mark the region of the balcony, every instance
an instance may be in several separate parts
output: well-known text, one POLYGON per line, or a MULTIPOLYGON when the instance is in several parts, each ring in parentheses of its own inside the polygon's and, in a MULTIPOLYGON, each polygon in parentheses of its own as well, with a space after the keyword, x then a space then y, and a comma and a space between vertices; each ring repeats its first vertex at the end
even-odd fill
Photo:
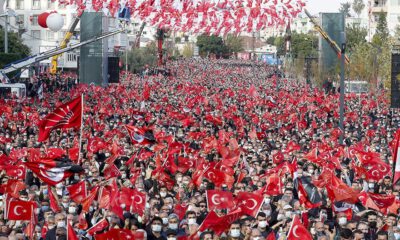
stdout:
POLYGON ((371 7, 371 11, 372 13, 387 12, 388 10, 388 5, 386 0, 373 0, 372 3, 371 7))

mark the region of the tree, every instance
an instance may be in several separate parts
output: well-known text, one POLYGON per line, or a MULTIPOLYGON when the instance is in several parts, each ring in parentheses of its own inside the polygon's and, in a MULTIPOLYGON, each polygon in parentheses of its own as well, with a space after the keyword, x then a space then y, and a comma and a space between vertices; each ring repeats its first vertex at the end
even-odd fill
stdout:
POLYGON ((199 54, 202 56, 206 56, 209 54, 214 54, 218 57, 225 56, 227 56, 228 50, 227 46, 223 42, 222 38, 214 35, 210 36, 204 34, 197 37, 197 45, 199 48, 199 54))
POLYGON ((374 45, 381 46, 388 41, 389 36, 389 32, 387 22, 387 18, 386 13, 380 11, 379 16, 376 31, 373 37, 372 42, 374 45))
MULTIPOLYGON (((128 68, 130 72, 136 73, 143 69, 145 65, 154 66, 156 65, 157 59, 157 47, 155 42, 153 42, 147 46, 143 48, 134 48, 130 51, 128 53, 128 68)), ((125 59, 121 59, 123 60, 123 64, 125 64, 125 59)))
POLYGON ((282 56, 285 55, 285 44, 284 37, 279 36, 274 39, 274 41, 273 45, 276 46, 277 50, 277 54, 278 56, 282 56))
POLYGON ((359 18, 362 12, 365 7, 365 4, 363 0, 354 0, 352 6, 352 8, 357 15, 358 19, 359 18))
POLYGON ((271 36, 267 38, 266 43, 270 45, 274 45, 275 43, 276 36, 275 38, 275 36, 271 36))
POLYGON ((4 53, 4 31, 1 27, 0 30, 0 67, 1 67, 7 64, 26 57, 30 55, 30 48, 24 44, 22 40, 18 35, 17 33, 12 32, 8 32, 8 49, 9 53, 7 54, 4 53))
POLYGON ((350 17, 351 3, 349 2, 345 2, 347 3, 341 3, 341 7, 340 7, 339 11, 345 15, 346 17, 350 17))
POLYGON ((307 34, 299 33, 301 34, 296 33, 292 33, 291 38, 291 52, 293 57, 296 58, 302 58, 310 56, 314 56, 318 55, 318 37, 312 34, 307 34))
POLYGON ((237 53, 243 51, 243 39, 239 37, 235 36, 231 34, 229 34, 226 39, 225 42, 226 45, 230 54, 235 53, 237 53))
POLYGON ((366 41, 366 37, 368 33, 368 31, 367 29, 362 27, 358 24, 353 24, 355 23, 351 24, 348 24, 346 27, 346 34, 347 48, 349 52, 352 52, 355 48, 357 46, 361 43, 367 42, 366 41))

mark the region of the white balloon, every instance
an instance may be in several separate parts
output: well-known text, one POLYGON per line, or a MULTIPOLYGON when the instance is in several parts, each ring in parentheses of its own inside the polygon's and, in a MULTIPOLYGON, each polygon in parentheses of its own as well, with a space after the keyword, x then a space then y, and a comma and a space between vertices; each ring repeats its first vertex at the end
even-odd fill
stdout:
POLYGON ((64 20, 62 16, 58 13, 51 13, 47 18, 46 23, 48 27, 51 31, 57 32, 58 31, 62 28, 64 24, 64 20))

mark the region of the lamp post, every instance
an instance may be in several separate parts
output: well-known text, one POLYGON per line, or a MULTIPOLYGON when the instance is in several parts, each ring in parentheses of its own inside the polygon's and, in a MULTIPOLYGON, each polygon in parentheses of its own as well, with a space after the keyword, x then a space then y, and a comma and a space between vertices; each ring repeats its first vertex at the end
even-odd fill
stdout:
POLYGON ((0 17, 5 17, 4 35, 4 52, 7 53, 8 53, 8 33, 9 17, 12 16, 16 17, 16 15, 15 11, 7 7, 4 14, 1 14, 0 17))
POLYGON ((345 62, 346 42, 346 37, 345 32, 341 32, 341 61, 340 86, 340 113, 339 126, 341 130, 340 140, 340 144, 344 145, 343 144, 344 136, 344 96, 345 88, 344 84, 345 72, 345 62))

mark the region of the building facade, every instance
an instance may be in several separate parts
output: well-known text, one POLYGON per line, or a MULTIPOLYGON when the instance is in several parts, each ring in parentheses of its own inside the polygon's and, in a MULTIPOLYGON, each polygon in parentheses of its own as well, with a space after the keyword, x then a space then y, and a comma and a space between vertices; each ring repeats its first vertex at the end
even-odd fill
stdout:
POLYGON ((394 35, 396 27, 399 25, 400 15, 400 0, 368 0, 369 27, 369 36, 372 37, 376 30, 377 23, 379 18, 379 15, 381 12, 386 13, 389 32, 392 35, 394 35))

